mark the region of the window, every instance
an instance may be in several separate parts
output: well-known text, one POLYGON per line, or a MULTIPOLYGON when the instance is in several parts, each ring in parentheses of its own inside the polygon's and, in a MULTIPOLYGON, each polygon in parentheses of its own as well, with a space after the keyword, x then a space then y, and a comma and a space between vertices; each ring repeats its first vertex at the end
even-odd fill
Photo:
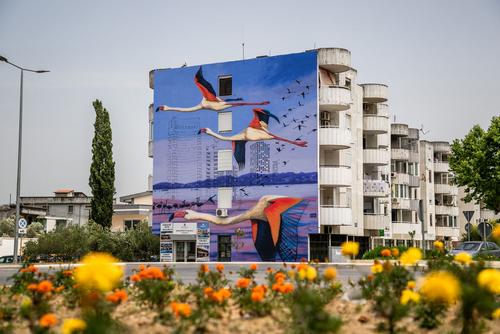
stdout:
POLYGON ((231 208, 232 206, 232 188, 228 187, 223 187, 225 188, 218 188, 218 198, 217 196, 218 202, 218 208, 231 208))
POLYGON ((345 81, 345 85, 347 88, 351 88, 351 80, 350 78, 346 78, 345 81))
POLYGON ((221 112, 219 113, 218 114, 218 126, 219 132, 228 132, 232 131, 232 112, 221 112))
POLYGON ((73 214, 73 205, 69 205, 68 208, 68 214, 73 214))
POLYGON ((218 165, 218 171, 230 171, 233 169, 232 162, 232 150, 219 150, 217 159, 218 165))
POLYGON ((433 226, 433 216, 431 215, 429 215, 429 218, 430 226, 433 226))
POLYGON ((140 222, 140 220, 124 220, 124 224, 125 230, 135 229, 138 225, 140 222))
POLYGON ((220 76, 219 79, 219 96, 228 96, 232 95, 232 76, 220 76))

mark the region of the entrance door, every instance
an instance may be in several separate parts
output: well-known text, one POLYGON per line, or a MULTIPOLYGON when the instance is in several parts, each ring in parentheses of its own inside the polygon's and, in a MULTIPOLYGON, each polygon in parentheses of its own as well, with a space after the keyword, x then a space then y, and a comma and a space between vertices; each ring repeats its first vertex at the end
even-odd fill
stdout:
POLYGON ((230 262, 231 260, 231 236, 229 235, 218 235, 218 261, 225 262, 230 262))
POLYGON ((196 242, 194 241, 175 241, 175 261, 178 262, 195 262, 196 260, 196 242))
POLYGON ((194 241, 187 241, 186 244, 185 248, 186 250, 186 258, 187 262, 195 262, 196 260, 196 242, 194 241))

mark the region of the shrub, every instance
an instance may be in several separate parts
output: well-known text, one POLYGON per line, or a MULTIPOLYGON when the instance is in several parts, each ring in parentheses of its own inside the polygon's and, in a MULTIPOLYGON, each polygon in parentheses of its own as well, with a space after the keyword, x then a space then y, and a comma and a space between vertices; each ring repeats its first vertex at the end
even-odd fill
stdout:
MULTIPOLYGON (((393 247, 387 246, 377 246, 371 250, 364 253, 362 258, 365 259, 371 259, 384 258, 381 254, 381 253, 384 249, 388 249, 391 250, 395 248, 398 249, 399 253, 400 254, 407 250, 407 247, 403 246, 391 246, 393 247)), ((392 257, 395 258, 397 257, 392 257)))

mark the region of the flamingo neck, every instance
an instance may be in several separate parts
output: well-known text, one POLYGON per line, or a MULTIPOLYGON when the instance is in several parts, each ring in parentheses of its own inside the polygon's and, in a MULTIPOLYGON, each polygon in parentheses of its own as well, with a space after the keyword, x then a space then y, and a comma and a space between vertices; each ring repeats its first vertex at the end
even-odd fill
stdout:
POLYGON ((169 111, 186 112, 192 112, 196 111, 201 110, 201 106, 200 105, 196 105, 196 106, 184 108, 180 107, 170 107, 166 106, 168 107, 162 111, 169 111))
POLYGON ((214 224, 221 225, 229 225, 239 223, 246 220, 250 219, 249 213, 247 212, 231 217, 218 217, 210 214, 204 213, 196 212, 194 213, 193 213, 189 220, 202 220, 207 221, 214 224))

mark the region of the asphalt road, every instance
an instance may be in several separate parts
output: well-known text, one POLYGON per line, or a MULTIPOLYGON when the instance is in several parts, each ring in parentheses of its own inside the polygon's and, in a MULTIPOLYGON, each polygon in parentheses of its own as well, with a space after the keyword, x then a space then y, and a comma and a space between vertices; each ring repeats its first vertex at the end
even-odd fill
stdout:
MULTIPOLYGON (((195 282, 200 263, 123 263, 119 265, 124 266, 126 276, 130 276, 142 264, 146 265, 159 266, 167 265, 173 267, 176 272, 176 280, 180 280, 187 284, 195 282)), ((319 264, 319 269, 320 273, 325 267, 334 266, 337 270, 337 279, 345 285, 349 280, 356 282, 362 277, 370 273, 370 264, 360 263, 362 264, 319 264)), ((224 263, 226 276, 232 283, 239 277, 238 272, 241 267, 246 267, 250 263, 224 263)), ((255 276, 258 283, 263 283, 265 278, 266 270, 268 267, 275 269, 283 268, 283 263, 258 263, 258 269, 255 276)), ((10 265, 4 265, 0 267, 0 284, 10 284, 9 278, 17 272, 20 266, 10 265)), ((41 272, 53 272, 62 269, 74 268, 75 264, 42 264, 37 266, 41 272)), ((207 263, 212 270, 215 270, 215 263, 207 263)))

